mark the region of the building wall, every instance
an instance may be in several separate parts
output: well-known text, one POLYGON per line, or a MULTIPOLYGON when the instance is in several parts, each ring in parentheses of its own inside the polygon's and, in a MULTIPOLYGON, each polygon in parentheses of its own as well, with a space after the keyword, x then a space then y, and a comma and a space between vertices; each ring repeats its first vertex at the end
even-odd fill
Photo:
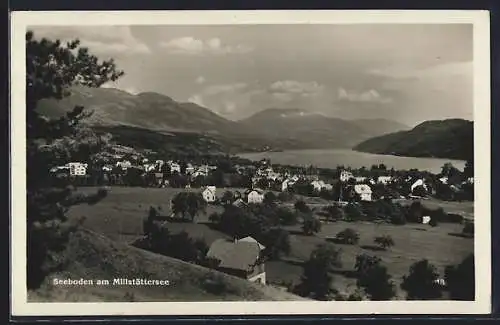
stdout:
POLYGON ((266 283, 266 274, 267 273, 263 272, 249 278, 248 277, 248 281, 253 282, 260 283, 265 285, 266 283))
POLYGON ((203 195, 204 200, 208 202, 212 202, 215 201, 215 196, 211 191, 207 190, 205 190, 202 195, 203 195))
POLYGON ((360 195, 361 199, 361 200, 365 201, 369 201, 373 200, 371 198, 371 193, 364 193, 360 195))
POLYGON ((263 196, 260 194, 256 192, 250 192, 248 196, 248 203, 261 203, 263 200, 263 196))

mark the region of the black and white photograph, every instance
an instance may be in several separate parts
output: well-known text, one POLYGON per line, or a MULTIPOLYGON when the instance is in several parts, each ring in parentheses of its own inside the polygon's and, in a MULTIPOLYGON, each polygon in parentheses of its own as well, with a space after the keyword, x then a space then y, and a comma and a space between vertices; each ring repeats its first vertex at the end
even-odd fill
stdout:
POLYGON ((437 12, 244 11, 240 12, 17 12, 12 17, 11 101, 12 267, 13 308, 21 315, 203 314, 468 313, 489 312, 491 295, 490 228, 490 188, 489 15, 481 11, 437 12))

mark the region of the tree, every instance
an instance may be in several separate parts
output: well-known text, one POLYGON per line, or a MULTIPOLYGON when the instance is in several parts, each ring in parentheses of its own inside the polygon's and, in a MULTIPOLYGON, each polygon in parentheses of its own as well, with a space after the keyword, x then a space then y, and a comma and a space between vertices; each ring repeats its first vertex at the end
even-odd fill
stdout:
POLYGON ((433 300, 441 297, 442 293, 440 288, 436 281, 438 278, 438 274, 435 267, 426 259, 424 259, 414 263, 410 267, 409 274, 404 276, 401 288, 407 292, 407 298, 410 300, 433 300))
POLYGON ((342 231, 338 233, 337 232, 336 239, 337 241, 344 244, 352 245, 356 245, 359 241, 359 235, 355 230, 350 228, 347 228, 342 231))
POLYGON ((437 218, 435 217, 431 217, 431 221, 430 219, 429 224, 431 227, 437 227, 438 225, 437 218))
POLYGON ((267 205, 273 205, 277 200, 277 196, 273 193, 275 192, 268 191, 270 192, 266 192, 264 196, 263 203, 267 205))
POLYGON ((234 194, 230 191, 225 191, 221 197, 220 200, 223 205, 227 205, 231 204, 234 200, 234 194))
POLYGON ((78 228, 78 223, 74 224, 68 220, 66 213, 70 206, 85 203, 94 204, 105 196, 106 191, 88 196, 80 195, 76 197, 71 189, 64 187, 64 182, 56 187, 51 184, 49 170, 53 167, 73 160, 82 161, 89 161, 107 145, 105 138, 79 123, 92 114, 80 106, 72 108, 61 118, 51 119, 40 114, 36 109, 40 101, 46 99, 61 99, 70 95, 72 86, 79 85, 96 88, 107 82, 116 80, 123 75, 122 71, 117 70, 113 60, 101 61, 75 40, 63 45, 59 40, 35 39, 33 32, 28 31, 25 38, 26 44, 26 102, 27 194, 27 284, 29 289, 39 287, 47 274, 60 268, 64 262, 56 258, 57 252, 63 251, 72 232, 78 228))
POLYGON ((474 237, 474 222, 470 221, 467 221, 464 226, 462 232, 463 235, 470 237, 474 237))
POLYGON ((284 207, 278 207, 276 210, 276 216, 278 219, 279 224, 284 225, 295 225, 297 222, 297 214, 288 208, 284 207))
POLYGON ((445 270, 445 279, 450 296, 451 299, 456 300, 467 300, 471 301, 475 300, 475 280, 474 257, 473 253, 467 256, 461 263, 456 266, 447 266, 445 270))
POLYGON ((391 276, 389 275, 385 266, 380 265, 381 259, 375 256, 369 256, 365 254, 357 255, 355 267, 358 279, 357 280, 357 286, 362 289, 369 296, 370 300, 380 301, 381 300, 389 300, 395 296, 395 286, 391 280, 391 276))
POLYGON ((310 209, 306 203, 302 200, 298 200, 294 205, 295 210, 299 212, 305 213, 310 212, 310 209))
POLYGON ((473 177, 474 177, 474 163, 473 159, 468 159, 466 162, 464 169, 463 174, 466 178, 473 177))
POLYGON ((382 249, 386 250, 386 249, 391 247, 395 244, 393 239, 391 236, 387 235, 383 236, 379 236, 374 238, 374 240, 375 244, 379 245, 382 249))
POLYGON ((153 207, 151 206, 149 210, 148 216, 143 220, 143 232, 145 236, 150 237, 153 230, 152 227, 153 227, 153 223, 158 220, 158 214, 157 210, 153 207))
POLYGON ((265 232, 262 236, 262 242, 266 248, 265 249, 265 253, 268 258, 273 259, 279 259, 283 254, 288 255, 291 249, 290 242, 289 232, 281 228, 273 228, 265 232))
POLYGON ((424 197, 428 195, 427 191, 425 187, 421 185, 419 185, 415 187, 412 192, 414 196, 424 197))
POLYGON ((327 215, 327 220, 330 221, 339 221, 343 219, 344 217, 344 212, 340 207, 333 205, 332 205, 325 207, 325 209, 324 209, 327 215))
POLYGON ((181 215, 184 220, 189 218, 192 222, 196 216, 200 212, 205 211, 206 203, 201 196, 200 193, 188 192, 179 192, 172 200, 172 210, 175 215, 181 215))
POLYGON ((340 250, 337 250, 330 245, 321 244, 317 246, 310 256, 309 260, 305 262, 303 269, 303 274, 301 278, 301 282, 294 290, 296 294, 306 297, 310 297, 317 300, 329 300, 333 291, 331 287, 333 278, 330 276, 329 272, 332 267, 342 267, 340 250))
POLYGON ((357 204, 349 203, 345 208, 345 215, 347 219, 347 221, 358 221, 363 219, 364 218, 364 214, 363 213, 357 204))
POLYGON ((321 224, 320 220, 319 220, 313 216, 309 216, 304 219, 302 227, 303 233, 306 235, 312 235, 315 233, 319 232, 321 229, 321 224))

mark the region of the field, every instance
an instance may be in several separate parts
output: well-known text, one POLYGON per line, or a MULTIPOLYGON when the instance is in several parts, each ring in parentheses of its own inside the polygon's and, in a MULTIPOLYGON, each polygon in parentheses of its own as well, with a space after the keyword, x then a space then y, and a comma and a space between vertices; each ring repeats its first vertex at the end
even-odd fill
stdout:
MULTIPOLYGON (((305 236, 300 233, 300 226, 290 227, 292 252, 281 261, 274 261, 266 263, 267 280, 275 284, 284 281, 299 281, 302 271, 302 263, 309 258, 311 252, 319 243, 325 243, 327 238, 332 237, 340 231, 348 227, 357 230, 360 236, 360 243, 355 246, 333 244, 342 250, 343 269, 334 276, 334 286, 342 292, 352 292, 355 288, 355 279, 349 276, 349 272, 353 269, 356 256, 362 253, 372 254, 380 256, 397 285, 401 280, 402 276, 406 274, 411 264, 418 260, 425 258, 437 267, 439 272, 443 274, 445 265, 457 263, 474 250, 474 240, 450 235, 461 231, 462 225, 441 223, 438 227, 433 228, 427 225, 409 224, 402 226, 388 224, 335 222, 337 223, 323 223, 321 232, 313 236, 305 236), (375 251, 372 245, 374 236, 389 235, 394 239, 395 246, 385 251, 375 251)), ((93 206, 82 205, 71 208, 69 215, 75 217, 86 216, 85 227, 103 234, 112 239, 122 242, 131 242, 142 234, 142 221, 151 205, 160 209, 160 214, 170 215, 169 202, 174 195, 183 189, 171 189, 112 187, 107 198, 93 206)), ((195 237, 204 237, 208 243, 225 235, 211 229, 206 224, 173 223, 168 227, 173 231, 185 230, 195 237)), ((450 203, 429 200, 424 202, 424 205, 432 204, 432 209, 441 206, 448 212, 457 212, 457 208, 464 212, 468 212, 466 203, 450 203)), ((205 222, 210 213, 222 209, 219 207, 209 206, 206 213, 198 218, 197 222, 205 222)), ((96 188, 82 188, 81 191, 94 191, 96 188)), ((221 188, 218 196, 225 190, 221 188)))

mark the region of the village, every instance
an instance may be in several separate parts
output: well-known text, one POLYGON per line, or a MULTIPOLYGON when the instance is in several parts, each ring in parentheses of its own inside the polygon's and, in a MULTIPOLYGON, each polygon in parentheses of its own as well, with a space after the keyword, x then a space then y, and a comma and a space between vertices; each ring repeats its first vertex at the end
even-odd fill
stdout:
POLYGON ((247 188, 246 203, 262 203, 265 190, 297 193, 309 196, 320 196, 344 203, 343 198, 347 199, 357 197, 362 201, 369 201, 386 198, 397 199, 424 199, 430 195, 448 201, 473 200, 472 185, 474 181, 472 176, 461 172, 450 164, 445 165, 439 175, 416 170, 404 171, 389 170, 384 165, 374 166, 370 169, 354 170, 340 166, 335 170, 320 170, 311 166, 302 167, 273 165, 266 159, 256 162, 246 161, 240 158, 235 165, 229 156, 222 164, 197 164, 186 159, 179 161, 155 159, 155 152, 151 150, 138 151, 133 148, 114 144, 112 153, 102 152, 94 162, 69 162, 62 166, 54 166, 50 171, 54 180, 67 179, 75 185, 88 186, 131 186, 187 188, 205 188, 202 192, 206 202, 213 203, 217 198, 217 188, 247 188))
MULTIPOLYGON (((83 188, 100 186, 108 189, 111 197, 129 188, 142 198, 142 191, 154 190, 154 197, 166 190, 164 198, 158 200, 159 204, 150 206, 149 215, 142 222, 142 232, 128 239, 134 246, 211 268, 258 283, 274 286, 294 293, 297 281, 274 270, 277 263, 295 263, 286 256, 300 243, 290 244, 297 231, 307 236, 317 236, 334 224, 346 223, 352 234, 328 234, 321 239, 328 242, 356 244, 360 239, 355 227, 360 222, 374 224, 403 225, 408 222, 434 227, 439 223, 457 224, 469 229, 473 221, 473 213, 459 209, 443 210, 447 203, 469 201, 473 178, 451 166, 443 166, 443 172, 437 175, 422 171, 396 171, 381 165, 367 169, 355 170, 340 166, 335 170, 323 170, 308 166, 301 167, 276 165, 265 159, 255 162, 224 157, 202 164, 187 160, 160 159, 151 151, 141 152, 122 146, 114 146, 113 154, 101 154, 98 162, 73 162, 50 169, 55 180, 62 180, 83 188), (168 229, 167 234, 157 229, 168 229), (154 224, 158 231, 151 231, 154 224), (429 208, 424 205, 428 200, 429 208)), ((102 225, 102 219, 96 223, 96 229, 111 229, 116 232, 117 223, 128 223, 123 216, 117 216, 111 224, 102 225)), ((444 287, 444 280, 442 275, 435 281, 444 287)), ((126 202, 118 202, 122 209, 126 209, 126 202)), ((305 252, 301 264, 309 257, 305 252)), ((140 221, 135 221, 134 230, 140 221)))

